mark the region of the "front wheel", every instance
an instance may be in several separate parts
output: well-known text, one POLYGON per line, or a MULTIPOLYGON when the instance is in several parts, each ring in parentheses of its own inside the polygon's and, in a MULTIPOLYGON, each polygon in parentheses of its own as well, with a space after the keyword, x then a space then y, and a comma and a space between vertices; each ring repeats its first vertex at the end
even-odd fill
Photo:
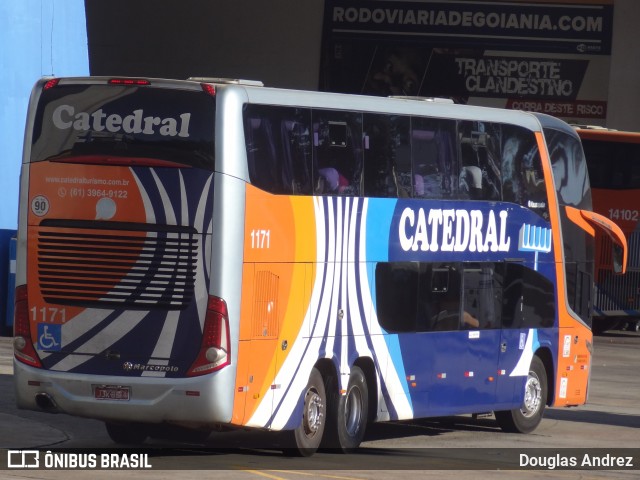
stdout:
POLYGON ((547 386, 547 377, 545 368, 543 363, 538 356, 534 356, 531 363, 524 390, 524 399, 521 407, 511 410, 494 412, 497 421, 503 431, 514 433, 529 433, 536 429, 542 419, 547 400, 548 391, 547 386))
POLYGON ((329 431, 327 447, 347 453, 357 448, 363 440, 368 420, 368 390, 367 381, 363 371, 358 367, 354 366, 351 370, 346 393, 342 395, 335 394, 332 399, 332 408, 330 408, 329 431))

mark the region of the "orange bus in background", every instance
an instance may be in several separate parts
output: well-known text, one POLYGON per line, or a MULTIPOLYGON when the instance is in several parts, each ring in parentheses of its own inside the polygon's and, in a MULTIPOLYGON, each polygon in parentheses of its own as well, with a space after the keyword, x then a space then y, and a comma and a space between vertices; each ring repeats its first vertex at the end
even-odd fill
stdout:
POLYGON ((595 268, 596 282, 596 291, 594 308, 593 331, 599 333, 615 328, 640 329, 640 201, 640 133, 619 131, 596 127, 575 127, 582 141, 588 168, 592 191, 593 210, 598 213, 612 220, 621 227, 627 237, 629 252, 627 273, 623 275, 615 275, 611 268, 611 240, 605 235, 596 234, 596 263, 595 268))

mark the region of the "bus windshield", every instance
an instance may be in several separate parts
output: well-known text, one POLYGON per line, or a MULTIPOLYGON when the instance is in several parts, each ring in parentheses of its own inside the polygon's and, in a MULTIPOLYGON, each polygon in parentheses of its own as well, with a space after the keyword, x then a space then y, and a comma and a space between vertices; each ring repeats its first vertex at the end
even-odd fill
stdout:
POLYGON ((581 138, 591 181, 593 200, 593 211, 610 219, 620 226, 627 240, 629 249, 627 274, 621 276, 615 275, 611 268, 611 240, 608 236, 598 232, 596 236, 596 254, 595 258, 596 292, 594 307, 593 329, 597 334, 610 329, 625 327, 634 330, 640 328, 640 297, 637 286, 640 280, 640 216, 637 199, 640 192, 640 133, 620 131, 589 127, 579 127, 575 129, 581 138))
POLYGON ((47 160, 61 161, 113 163, 140 163, 151 160, 213 170, 214 162, 214 136, 215 98, 202 92, 172 89, 161 89, 148 86, 90 85, 58 85, 57 87, 44 90, 35 116, 31 161, 35 162, 47 160))

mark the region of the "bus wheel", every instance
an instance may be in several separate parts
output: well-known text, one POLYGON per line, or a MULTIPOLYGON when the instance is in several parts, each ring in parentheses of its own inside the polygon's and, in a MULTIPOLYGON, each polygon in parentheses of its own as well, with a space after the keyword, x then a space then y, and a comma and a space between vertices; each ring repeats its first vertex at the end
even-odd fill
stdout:
POLYGON ((547 377, 545 367, 539 357, 534 356, 531 363, 524 390, 524 398, 523 403, 520 408, 507 411, 498 411, 494 412, 497 421, 503 431, 515 433, 529 433, 536 429, 542 419, 547 401, 547 377))
POLYGON ((327 446, 347 453, 352 451, 358 447, 362 441, 365 433, 368 417, 368 390, 366 377, 360 367, 354 366, 351 371, 346 394, 334 396, 334 406, 331 410, 333 418, 330 418, 331 432, 327 446))
POLYGON ((326 416, 326 396, 323 378, 318 369, 313 368, 304 395, 304 407, 302 421, 300 426, 294 430, 293 434, 295 445, 294 450, 286 449, 284 453, 299 456, 311 456, 316 452, 321 442, 325 428, 326 416))
POLYGON ((108 422, 105 422, 107 432, 112 441, 118 444, 129 445, 139 445, 143 443, 148 436, 147 430, 142 425, 136 424, 124 424, 108 422))

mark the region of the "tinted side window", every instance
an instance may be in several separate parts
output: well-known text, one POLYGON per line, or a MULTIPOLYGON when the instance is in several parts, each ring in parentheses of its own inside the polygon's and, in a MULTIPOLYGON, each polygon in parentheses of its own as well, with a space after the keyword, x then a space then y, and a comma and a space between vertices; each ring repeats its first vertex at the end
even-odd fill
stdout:
POLYGON ((501 200, 501 184, 500 125, 484 122, 461 121, 459 127, 460 160, 459 185, 461 198, 484 200, 501 200))
POLYGON ((386 330, 393 333, 411 332, 416 331, 419 283, 419 262, 398 262, 396 263, 378 263, 376 267, 376 302, 377 314, 380 325, 386 330))
POLYGON ((503 126, 502 163, 503 197, 504 201, 516 203, 529 208, 545 219, 549 219, 548 205, 540 154, 534 133, 522 128, 506 125, 503 126))
POLYGON ((409 129, 410 121, 409 117, 371 114, 364 114, 364 195, 374 197, 408 197, 411 193, 411 175, 409 129))
POLYGON ((400 262, 396 263, 379 263, 376 267, 376 305, 378 318, 381 326, 391 333, 423 331, 445 331, 458 330, 460 326, 461 272, 458 267, 445 264, 432 264, 413 262, 400 262))
POLYGON ((502 268, 497 268, 492 264, 464 264, 464 283, 463 294, 464 298, 462 327, 466 329, 491 329, 500 327, 500 316, 502 300, 502 268))
MULTIPOLYGON (((564 208, 560 208, 560 215, 562 231, 567 299, 570 306, 586 323, 590 322, 592 294, 591 285, 593 274, 594 238, 569 219, 564 208)), ((544 134, 547 142, 553 169, 555 185, 560 205, 568 205, 581 209, 591 210, 591 195, 586 163, 581 145, 578 139, 567 133, 550 129, 545 129, 544 134)))
POLYGON ((588 167, 590 184, 592 188, 614 189, 640 189, 640 144, 609 141, 581 140, 588 167))
POLYGON ((502 301, 502 323, 505 328, 539 328, 550 327, 554 325, 556 307, 553 283, 537 272, 519 264, 505 263, 503 303, 502 301))
POLYGON ((443 331, 458 330, 460 326, 461 304, 461 286, 462 282, 460 269, 455 266, 440 264, 432 264, 427 272, 428 286, 429 295, 426 298, 425 307, 428 313, 430 320, 429 330, 438 331, 443 331))
POLYGON ((399 262, 395 263, 379 263, 376 267, 376 306, 379 323, 386 330, 393 333, 435 331, 455 331, 461 329, 487 329, 500 328, 503 306, 505 307, 505 327, 552 326, 555 313, 553 291, 550 282, 544 283, 536 272, 520 269, 511 272, 505 277, 503 264, 485 263, 457 263, 453 264, 435 263, 399 262), (532 318, 525 321, 521 305, 525 306, 527 315, 531 314, 532 318), (533 313, 528 312, 530 308, 534 309, 533 313), (505 292, 503 301, 503 287, 505 292))
POLYGON ((258 105, 244 105, 244 131, 250 181, 257 187, 276 194, 311 194, 311 169, 310 110, 293 108, 258 105))
POLYGON ((550 129, 545 129, 544 133, 550 156, 554 177, 554 181, 560 204, 573 206, 577 208, 591 210, 591 197, 587 167, 581 144, 578 139, 566 133, 550 129))
POLYGON ((455 142, 455 136, 456 126, 455 121, 413 117, 412 121, 411 144, 412 172, 413 197, 435 199, 452 198, 457 181, 457 157, 455 142))
POLYGON ((314 194, 359 196, 362 189, 363 155, 362 114, 348 112, 324 110, 313 110, 314 194))

